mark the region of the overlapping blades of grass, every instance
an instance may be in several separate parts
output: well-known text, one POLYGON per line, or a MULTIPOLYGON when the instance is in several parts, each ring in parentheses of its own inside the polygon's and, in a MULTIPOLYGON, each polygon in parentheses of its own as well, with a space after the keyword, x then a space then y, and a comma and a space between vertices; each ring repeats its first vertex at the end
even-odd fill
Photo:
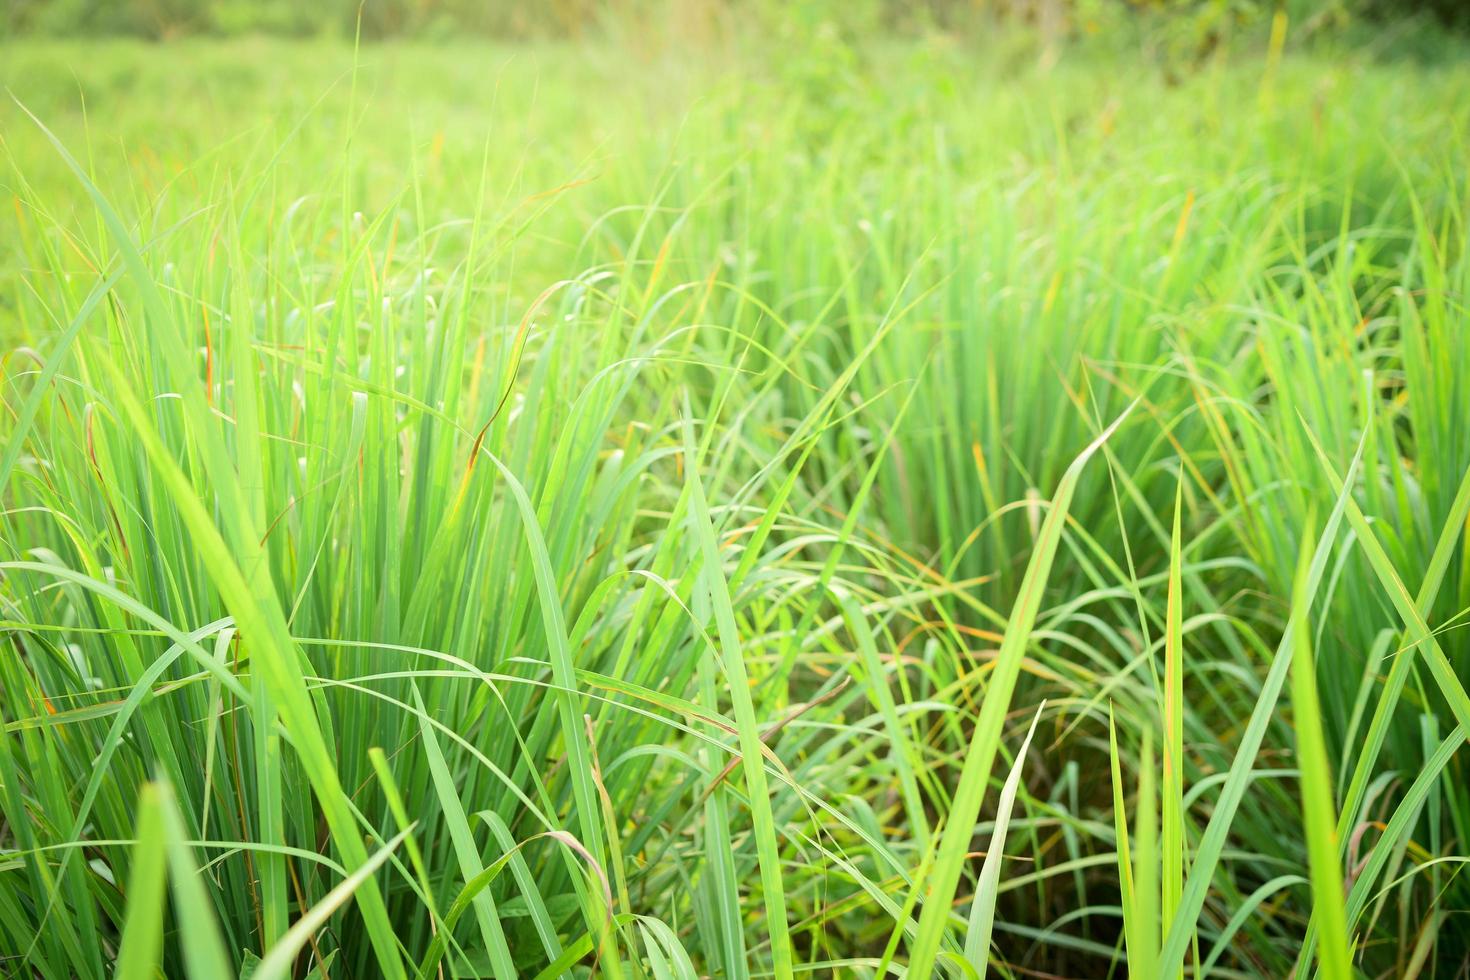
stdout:
POLYGON ((640 62, 549 48, 505 67, 493 115, 458 49, 271 47, 191 45, 74 57, 95 140, 69 105, 77 83, 23 45, 0 69, 65 139, 110 215, 15 109, 4 139, 19 234, 0 236, 5 374, 0 793, 0 949, 43 977, 106 977, 125 933, 128 963, 183 956, 180 908, 156 901, 159 839, 201 867, 189 911, 212 910, 227 956, 252 965, 304 920, 313 974, 377 974, 389 943, 426 974, 682 976, 834 970, 961 969, 1026 944, 1020 967, 1071 976, 1227 971, 1270 976, 1344 956, 1321 871, 1334 813, 1351 956, 1375 974, 1448 962, 1470 806, 1462 777, 1466 507, 1463 174, 1437 160, 1465 127, 1432 96, 1458 75, 1285 57, 1270 101, 1243 112, 1220 96, 1257 80, 1228 59, 1174 86, 1125 64, 1115 93, 1081 62, 1011 76, 959 44, 848 51, 850 71, 807 73, 804 56, 726 75, 718 58, 640 62), (1059 734, 1014 763, 997 817, 1016 867, 968 858, 1006 725, 1045 697, 1059 734), (1095 467, 1071 484, 1070 454, 1135 398, 1139 406, 1106 443, 1110 484, 1095 467), (185 830, 159 837, 137 795, 169 791, 185 830), (1314 678, 1326 766, 1299 722, 1314 678), (291 93, 260 83, 259 50, 291 68, 291 93), (410 827, 414 832, 370 874, 356 862, 410 827), (1310 516, 1348 497, 1314 548, 1310 516), (968 932, 951 900, 976 877, 968 932))
POLYGON ((1070 500, 1084 466, 1101 445, 1126 420, 1127 411, 1112 422, 1070 465, 1054 493, 1034 548, 993 669, 989 674, 964 766, 939 844, 935 865, 927 883, 918 930, 911 947, 909 969, 923 976, 932 971, 949 923, 951 903, 964 867, 1004 722, 1010 707, 1010 698, 1040 605, 1050 569, 1061 543, 1070 500))

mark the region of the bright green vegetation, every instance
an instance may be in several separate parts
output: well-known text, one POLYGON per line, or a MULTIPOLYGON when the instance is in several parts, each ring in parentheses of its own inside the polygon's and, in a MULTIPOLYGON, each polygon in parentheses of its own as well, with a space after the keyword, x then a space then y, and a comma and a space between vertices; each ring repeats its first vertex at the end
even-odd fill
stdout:
POLYGON ((1 105, 0 337, 4 348, 0 547, 0 973, 37 977, 266 976, 974 976, 1455 976, 1467 954, 1470 684, 1470 227, 1470 71, 1298 54, 1220 61, 1173 85, 1134 61, 1077 55, 1045 67, 1022 45, 916 40, 862 48, 653 51, 631 47, 363 47, 323 43, 27 44, 3 52, 0 79, 25 106, 1 105))

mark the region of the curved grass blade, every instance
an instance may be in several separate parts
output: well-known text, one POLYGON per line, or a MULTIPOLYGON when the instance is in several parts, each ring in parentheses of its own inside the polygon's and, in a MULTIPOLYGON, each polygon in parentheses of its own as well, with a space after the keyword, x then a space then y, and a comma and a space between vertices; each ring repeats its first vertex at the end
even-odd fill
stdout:
POLYGON ((1061 543, 1068 508, 1084 466, 1099 448, 1119 427, 1133 409, 1131 404, 1078 456, 1064 473, 1042 524, 986 690, 946 826, 942 832, 937 856, 910 955, 909 971, 916 976, 931 976, 947 928, 952 901, 963 870, 999 741, 1001 731, 1054 558, 1061 543))
POLYGON ((1019 787, 1025 760, 1034 732, 1046 705, 1044 700, 1039 706, 1019 749, 998 801, 994 830, 988 844, 971 910, 964 950, 964 959, 975 968, 978 976, 983 979, 987 972, 991 937, 1001 865, 1011 813, 1019 787))
POLYGON ((262 959, 251 980, 285 980, 291 976, 291 970, 298 954, 311 938, 327 924, 331 917, 390 857, 401 842, 407 838, 413 829, 412 824, 386 843, 369 860, 341 882, 295 922, 262 959))

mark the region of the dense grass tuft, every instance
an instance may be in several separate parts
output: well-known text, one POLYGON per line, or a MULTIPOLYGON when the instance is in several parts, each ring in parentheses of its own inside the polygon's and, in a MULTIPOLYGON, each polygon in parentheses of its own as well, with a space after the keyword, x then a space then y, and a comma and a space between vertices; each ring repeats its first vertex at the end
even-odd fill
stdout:
POLYGON ((1466 70, 1280 57, 1217 61, 1177 84, 1133 64, 1081 55, 1038 67, 1023 47, 940 39, 854 46, 797 60, 741 45, 656 55, 606 44, 502 49, 265 42, 27 44, 0 62, 8 222, 0 239, 0 337, 4 342, 0 547, 0 973, 37 977, 282 976, 973 976, 1459 976, 1467 955, 1470 695, 1470 357, 1466 70))

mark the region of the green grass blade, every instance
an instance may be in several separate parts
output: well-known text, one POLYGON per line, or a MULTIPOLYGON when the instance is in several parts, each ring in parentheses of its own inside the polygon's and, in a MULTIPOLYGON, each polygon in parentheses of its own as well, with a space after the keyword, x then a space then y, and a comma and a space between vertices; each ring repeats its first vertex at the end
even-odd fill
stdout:
POLYGON ((1125 948, 1129 961, 1137 971, 1151 970, 1157 961, 1158 943, 1155 937, 1156 931, 1146 924, 1135 878, 1130 843, 1126 801, 1117 741, 1116 727, 1110 709, 1109 722, 1109 739, 1116 860, 1120 891, 1120 901, 1124 926, 1125 948))
POLYGON ((390 840, 370 857, 368 861, 345 878, 310 909, 300 916, 260 961, 253 976, 253 980, 287 980, 292 974, 292 968, 299 953, 317 932, 323 929, 337 910, 351 899, 353 895, 392 855, 400 843, 408 837, 412 830, 412 824, 390 840))
POLYGON ((166 846, 162 805, 156 785, 146 783, 140 794, 138 804, 137 841, 131 857, 131 871, 126 892, 127 908, 117 959, 118 980, 152 980, 157 974, 161 954, 165 912, 166 846))
POLYGON ((1037 710, 1019 749, 998 801, 993 833, 988 844, 971 909, 964 949, 964 958, 983 980, 988 970, 991 938, 999 880, 1007 832, 1027 753, 1037 725, 1045 708, 1044 700, 1037 710))
POLYGON ((155 784, 158 803, 161 808, 174 911, 179 927, 179 939, 185 965, 190 976, 207 977, 227 977, 231 968, 213 904, 194 860, 188 834, 170 789, 164 784, 155 784))
MULTIPOLYGON (((1163 753, 1160 845, 1162 862, 1160 907, 1161 923, 1171 923, 1178 908, 1185 875, 1185 816, 1183 802, 1183 719, 1185 711, 1183 688, 1183 660, 1181 522, 1183 482, 1176 485, 1174 518, 1171 536, 1165 634, 1165 663, 1162 719, 1164 738, 1163 753)), ((1182 978, 1183 963, 1163 963, 1169 977, 1182 978)))
POLYGON ((1126 410, 1073 461, 1057 487, 1038 536, 989 681, 938 851, 921 912, 918 931, 911 947, 909 970, 918 976, 928 976, 934 969, 940 946, 949 924, 950 908, 963 869, 999 740, 1024 652, 1028 645, 1052 563, 1059 548, 1070 502, 1083 468, 1100 446, 1115 432, 1128 415, 1126 410))
POLYGON ((750 684, 727 584, 722 574, 719 550, 699 475, 699 458, 691 426, 686 420, 684 438, 691 530, 700 548, 704 586, 713 607, 721 657, 738 732, 738 740, 756 840, 765 913, 764 927, 770 936, 774 975, 779 980, 792 980, 793 958, 779 848, 763 759, 763 746, 750 690, 750 684))
MULTIPOLYGON (((480 849, 474 838, 456 782, 448 767, 433 726, 429 722, 416 684, 413 690, 415 706, 418 712, 420 736, 435 790, 459 867, 460 875, 466 883, 473 881, 485 870, 480 858, 480 849)), ((493 897, 488 890, 479 889, 473 900, 475 916, 496 977, 515 978, 517 973, 493 897)))
MULTIPOLYGON (((1200 841, 1181 896, 1179 908, 1168 928, 1160 960, 1171 963, 1183 959, 1190 936, 1194 930, 1238 808, 1249 785, 1256 758, 1285 682, 1295 644, 1296 621, 1308 617, 1344 513, 1351 503, 1350 493, 1345 489, 1340 492, 1313 553, 1304 585, 1295 595, 1284 636, 1278 647, 1215 805, 1215 809, 1200 841)), ((1349 483, 1357 470, 1362 450, 1361 440, 1349 469, 1349 483)))
MULTIPOLYGON (((1295 620, 1291 672, 1302 808, 1309 853, 1310 876, 1313 898, 1313 917, 1320 930, 1322 974, 1328 980, 1352 980, 1351 954, 1344 907, 1344 894, 1337 836, 1335 806, 1316 683, 1316 667, 1311 647, 1311 623, 1305 615, 1295 620)), ((1299 563, 1293 605, 1305 607, 1309 602, 1305 595, 1310 575, 1309 557, 1310 535, 1306 537, 1299 563)))

